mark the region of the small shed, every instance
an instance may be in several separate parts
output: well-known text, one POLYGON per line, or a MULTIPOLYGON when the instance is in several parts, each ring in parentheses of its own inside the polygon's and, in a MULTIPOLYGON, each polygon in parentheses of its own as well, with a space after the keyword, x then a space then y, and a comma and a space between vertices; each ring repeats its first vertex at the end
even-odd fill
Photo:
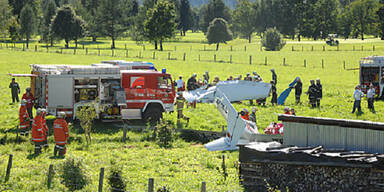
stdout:
POLYGON ((384 153, 384 123, 367 121, 337 119, 313 117, 308 117, 285 115, 279 115, 278 119, 284 123, 284 133, 283 140, 285 146, 298 146, 302 147, 313 146, 322 146, 327 149, 339 149, 353 151, 364 151, 372 153, 384 153))

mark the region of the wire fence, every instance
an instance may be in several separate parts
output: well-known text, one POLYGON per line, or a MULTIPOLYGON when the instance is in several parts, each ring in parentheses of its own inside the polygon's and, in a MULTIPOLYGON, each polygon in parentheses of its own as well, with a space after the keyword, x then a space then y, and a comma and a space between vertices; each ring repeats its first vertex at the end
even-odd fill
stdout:
MULTIPOLYGON (((270 61, 272 56, 265 56, 263 59, 260 54, 252 55, 248 55, 246 44, 243 49, 238 48, 234 49, 232 45, 228 50, 224 50, 213 52, 204 46, 194 47, 190 46, 190 50, 181 50, 174 46, 174 50, 168 50, 159 52, 146 49, 144 45, 141 49, 128 49, 126 43, 124 49, 99 48, 91 47, 90 48, 83 46, 79 48, 63 48, 33 45, 28 48, 27 49, 25 44, 15 43, 11 44, 7 43, 0 43, 0 49, 5 49, 17 51, 40 52, 73 55, 87 55, 100 56, 141 59, 162 60, 184 61, 185 62, 191 61, 196 62, 210 62, 219 63, 238 64, 261 65, 270 66, 274 65, 303 67, 320 68, 324 68, 328 65, 335 65, 334 59, 327 60, 321 57, 321 62, 315 60, 303 59, 301 65, 296 58, 294 64, 285 57, 280 57, 280 59, 276 59, 276 55, 272 57, 273 61, 270 61), (244 52, 247 54, 239 54, 239 52, 244 52), (192 52, 192 50, 198 50, 198 52, 192 52), (220 51, 228 51, 224 54, 220 51), (235 52, 232 55, 231 52, 235 52)), ((291 48, 284 48, 292 52, 321 52, 350 51, 354 52, 365 51, 370 51, 374 52, 378 50, 384 50, 383 48, 376 45, 346 46, 344 47, 340 46, 328 48, 326 46, 300 45, 302 46, 292 45, 291 48)), ((339 63, 344 70, 353 68, 346 66, 349 62, 344 59, 343 63, 339 63)), ((253 46, 252 53, 256 51, 263 52, 263 48, 258 49, 253 46)))
MULTIPOLYGON (((45 171, 34 169, 32 171, 42 172, 46 174, 42 182, 45 186, 46 183, 46 189, 48 190, 52 189, 53 184, 58 182, 64 185, 68 188, 73 190, 76 189, 82 189, 86 188, 86 190, 101 192, 108 189, 114 192, 123 192, 130 191, 122 187, 117 188, 110 185, 105 186, 105 167, 100 168, 99 173, 91 173, 89 172, 83 173, 86 178, 82 178, 76 177, 79 173, 79 171, 71 170, 65 170, 65 173, 70 176, 74 176, 72 178, 66 179, 60 181, 54 180, 55 176, 59 174, 63 174, 64 170, 54 166, 53 164, 50 164, 45 171), (97 180, 97 186, 93 181, 97 180)), ((12 169, 22 169, 22 167, 13 166, 13 156, 14 155, 10 154, 7 161, 5 158, 1 158, 0 168, 3 168, 6 164, 6 169, 5 174, 0 173, 0 178, 4 178, 1 182, 7 183, 8 182, 13 183, 12 176, 11 178, 12 169)), ((149 177, 146 191, 151 192, 155 192, 155 179, 149 177)), ((203 181, 199 187, 200 188, 195 191, 199 190, 202 192, 206 192, 206 182, 203 181)), ((109 175, 106 179, 111 179, 122 180, 122 177, 112 176, 114 175, 109 175)), ((15 191, 12 187, 0 187, 0 190, 15 191)), ((223 155, 223 165, 225 168, 225 159, 223 155)), ((25 181, 25 179, 16 179, 19 181, 25 181)), ((30 173, 36 177, 34 173, 30 173)), ((161 179, 157 180, 161 183, 161 179)), ((169 187, 164 185, 163 187, 169 187)))

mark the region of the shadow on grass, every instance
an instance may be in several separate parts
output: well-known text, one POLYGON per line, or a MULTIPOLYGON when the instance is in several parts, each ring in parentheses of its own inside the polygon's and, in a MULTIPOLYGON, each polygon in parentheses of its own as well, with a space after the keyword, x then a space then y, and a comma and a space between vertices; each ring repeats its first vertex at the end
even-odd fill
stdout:
POLYGON ((27 159, 32 160, 38 157, 40 154, 39 154, 31 153, 33 154, 29 154, 27 157, 27 159))

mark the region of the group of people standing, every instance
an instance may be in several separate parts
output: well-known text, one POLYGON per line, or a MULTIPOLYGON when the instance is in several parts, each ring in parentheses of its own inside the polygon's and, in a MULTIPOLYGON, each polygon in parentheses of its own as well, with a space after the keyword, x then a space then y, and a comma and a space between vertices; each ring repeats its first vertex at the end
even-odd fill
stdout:
MULTIPOLYGON (((40 154, 43 148, 47 149, 49 147, 48 143, 49 129, 46 122, 46 109, 42 108, 37 108, 35 117, 33 117, 33 110, 35 99, 31 91, 31 88, 26 88, 26 93, 23 94, 20 104, 19 113, 19 120, 20 136, 28 137, 31 129, 31 140, 34 145, 35 149, 34 151, 36 155, 40 154)), ((68 125, 65 119, 65 112, 57 112, 57 118, 53 124, 53 133, 55 141, 54 156, 64 156, 66 152, 66 148, 65 146, 69 137, 68 125)), ((11 88, 12 98, 12 103, 19 102, 18 94, 20 93, 20 87, 13 77, 13 79, 9 86, 11 88)))
MULTIPOLYGON (((353 108, 352 113, 356 113, 355 112, 357 108, 358 114, 360 114, 362 113, 361 106, 361 98, 364 97, 364 93, 362 92, 361 87, 362 86, 358 85, 356 87, 355 85, 355 90, 353 94, 354 100, 353 108)), ((374 104, 374 98, 376 93, 376 89, 374 87, 371 83, 367 92, 367 96, 368 109, 373 113, 375 113, 374 104)))
MULTIPOLYGON (((48 143, 49 129, 46 122, 46 114, 47 114, 46 110, 42 108, 38 108, 36 111, 36 115, 33 119, 27 111, 27 107, 26 105, 27 101, 23 99, 21 102, 19 113, 19 120, 20 136, 28 137, 29 133, 29 129, 31 128, 31 141, 33 142, 35 149, 34 151, 36 156, 41 153, 43 148, 47 149, 49 147, 48 143)), ((54 156, 64 156, 66 152, 66 147, 65 147, 67 140, 69 136, 68 125, 65 119, 65 112, 58 112, 57 118, 53 124, 54 138, 56 144, 54 148, 54 156)))
MULTIPOLYGON (((320 102, 323 96, 322 87, 322 85, 319 78, 318 80, 317 78, 316 82, 316 84, 314 80, 310 80, 310 85, 307 92, 309 100, 309 102, 313 109, 314 108, 320 108, 320 102)), ((300 97, 298 100, 296 96, 296 102, 300 102, 300 97)))

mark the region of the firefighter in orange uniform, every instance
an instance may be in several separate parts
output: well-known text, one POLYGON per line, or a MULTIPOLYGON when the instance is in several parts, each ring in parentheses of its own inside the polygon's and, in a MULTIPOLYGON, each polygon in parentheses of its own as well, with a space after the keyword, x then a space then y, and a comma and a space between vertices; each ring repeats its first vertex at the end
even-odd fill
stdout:
POLYGON ((42 122, 44 135, 43 146, 45 150, 48 148, 48 143, 47 138, 49 134, 49 130, 47 126, 46 119, 46 109, 42 109, 42 122))
POLYGON ((189 120, 190 118, 184 115, 183 112, 184 104, 186 101, 184 97, 183 98, 183 93, 181 92, 179 92, 178 96, 176 98, 175 105, 176 103, 177 111, 177 125, 180 125, 180 119, 183 119, 187 121, 187 125, 189 122, 189 120))
POLYGON ((28 131, 30 124, 28 111, 27 113, 26 102, 26 100, 21 100, 21 103, 19 112, 19 116, 20 126, 19 124, 20 131, 20 135, 23 136, 28 136, 28 131))
POLYGON ((54 150, 54 156, 57 156, 58 151, 59 152, 59 156, 64 156, 66 152, 66 147, 65 147, 67 139, 68 139, 69 135, 68 129, 68 125, 65 119, 65 112, 60 112, 58 113, 58 117, 54 122, 53 126, 54 132, 54 136, 56 144, 54 150))
POLYGON ((35 154, 37 155, 41 153, 41 149, 43 144, 44 136, 43 125, 42 114, 43 110, 39 108, 37 110, 35 118, 33 119, 32 128, 32 141, 34 142, 35 148, 35 154))

